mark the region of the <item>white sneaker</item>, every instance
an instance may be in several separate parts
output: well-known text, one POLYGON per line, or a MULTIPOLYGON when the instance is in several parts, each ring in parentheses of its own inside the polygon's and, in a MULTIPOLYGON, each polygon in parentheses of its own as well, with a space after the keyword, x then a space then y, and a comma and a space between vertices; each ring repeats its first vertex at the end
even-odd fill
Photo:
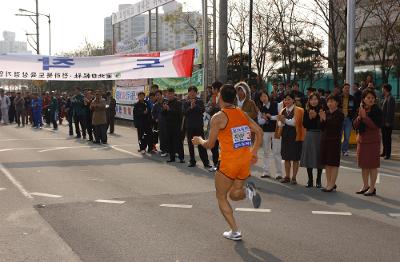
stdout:
POLYGON ((223 233, 223 237, 227 239, 235 241, 239 241, 242 240, 242 236, 240 231, 236 232, 234 232, 231 230, 232 231, 227 231, 223 233))
POLYGON ((216 172, 217 171, 217 167, 212 167, 207 170, 210 172, 216 172))
POLYGON ((166 153, 161 153, 161 157, 167 157, 169 155, 166 153))
POLYGON ((145 150, 141 150, 140 153, 144 155, 145 153, 146 155, 146 151, 145 150))
POLYGON ((254 208, 259 208, 261 204, 261 198, 259 194, 257 193, 255 185, 253 182, 248 182, 246 185, 246 196, 252 203, 254 208))

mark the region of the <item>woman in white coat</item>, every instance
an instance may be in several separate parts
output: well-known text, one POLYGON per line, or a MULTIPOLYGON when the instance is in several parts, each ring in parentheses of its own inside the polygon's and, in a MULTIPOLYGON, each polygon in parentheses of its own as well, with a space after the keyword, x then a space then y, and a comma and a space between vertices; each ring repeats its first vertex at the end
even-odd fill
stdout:
POLYGON ((258 123, 264 131, 263 141, 264 159, 264 170, 263 174, 260 178, 271 178, 271 164, 274 160, 276 173, 275 178, 278 179, 282 179, 282 169, 281 146, 281 142, 280 138, 276 135, 277 116, 282 108, 282 105, 270 100, 268 93, 264 90, 259 92, 256 98, 256 103, 259 109, 258 118, 258 123), (279 109, 279 105, 281 106, 279 109))

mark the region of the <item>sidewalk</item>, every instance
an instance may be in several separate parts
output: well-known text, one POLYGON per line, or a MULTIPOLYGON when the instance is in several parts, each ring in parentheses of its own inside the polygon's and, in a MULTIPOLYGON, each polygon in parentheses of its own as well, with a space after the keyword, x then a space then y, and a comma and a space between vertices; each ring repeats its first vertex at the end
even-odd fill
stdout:
POLYGON ((395 130, 394 132, 393 130, 392 141, 392 160, 400 161, 400 132, 399 130, 395 130))

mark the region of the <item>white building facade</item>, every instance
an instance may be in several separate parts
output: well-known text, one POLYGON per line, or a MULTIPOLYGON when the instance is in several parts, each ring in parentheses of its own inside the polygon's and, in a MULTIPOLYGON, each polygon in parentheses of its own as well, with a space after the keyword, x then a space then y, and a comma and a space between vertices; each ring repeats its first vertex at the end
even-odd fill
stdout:
POLYGON ((7 31, 3 31, 3 36, 4 40, 0 42, 0 52, 1 54, 8 53, 32 53, 27 50, 27 43, 25 42, 15 41, 16 35, 14 32, 7 31))

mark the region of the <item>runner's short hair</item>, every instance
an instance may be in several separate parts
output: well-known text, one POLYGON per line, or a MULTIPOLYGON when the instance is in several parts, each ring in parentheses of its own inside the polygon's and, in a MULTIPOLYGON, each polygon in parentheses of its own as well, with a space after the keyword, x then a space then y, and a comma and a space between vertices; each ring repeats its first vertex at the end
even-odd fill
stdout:
POLYGON ((229 84, 225 84, 221 89, 220 92, 220 96, 221 94, 222 99, 225 103, 234 104, 236 97, 237 93, 235 88, 233 85, 229 84))

